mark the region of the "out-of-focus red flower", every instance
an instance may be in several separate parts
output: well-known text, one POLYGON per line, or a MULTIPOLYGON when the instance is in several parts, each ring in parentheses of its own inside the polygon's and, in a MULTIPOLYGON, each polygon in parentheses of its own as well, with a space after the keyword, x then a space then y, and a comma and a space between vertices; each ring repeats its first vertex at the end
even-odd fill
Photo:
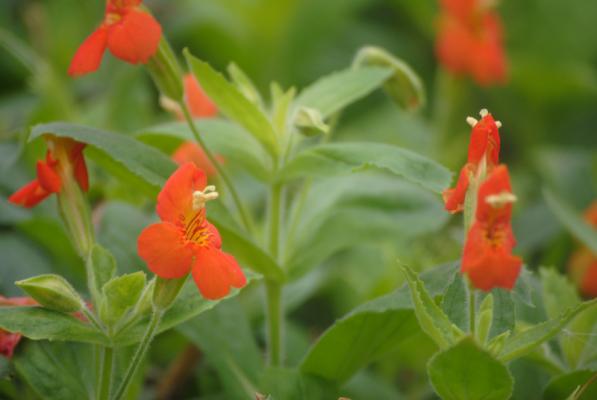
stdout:
POLYGON ((436 42, 436 53, 439 60, 448 70, 457 75, 471 75, 479 85, 486 85, 504 82, 507 74, 506 59, 503 48, 503 30, 500 18, 492 9, 490 1, 484 0, 441 0, 441 13, 439 19, 439 29, 436 42))
POLYGON ((207 118, 217 116, 218 110, 216 106, 205 93, 196 79, 193 74, 188 73, 184 77, 184 86, 185 100, 190 110, 192 116, 198 118, 207 118))
MULTIPOLYGON (((210 161, 202 147, 195 143, 190 141, 182 143, 175 151, 172 156, 173 160, 180 165, 190 162, 194 163, 199 169, 203 170, 208 177, 214 176, 218 173, 215 167, 210 161)), ((224 162, 224 157, 220 155, 215 155, 216 160, 222 165, 224 162)))
MULTIPOLYGON (((574 282, 575 282, 583 296, 590 298, 597 297, 597 254, 593 253, 590 248, 583 246, 573 253, 568 263, 568 270, 574 282)), ((586 221, 597 229, 597 201, 594 201, 590 207, 586 211, 584 216, 586 221)))
POLYGON ((461 170, 458 181, 455 188, 448 189, 443 192, 443 199, 445 204, 445 208, 451 213, 456 213, 463 210, 466 193, 471 179, 472 179, 482 170, 488 173, 499 163, 500 137, 498 129, 501 125, 500 121, 495 121, 492 115, 485 110, 481 110, 482 119, 478 122, 474 119, 470 117, 466 120, 472 125, 471 137, 469 146, 467 163, 461 170))
POLYGON ((38 204, 53 193, 57 193, 61 191, 63 182, 62 183, 61 173, 72 173, 82 190, 88 191, 88 174, 87 169, 83 155, 83 151, 85 144, 77 142, 68 138, 60 138, 49 135, 47 137, 48 148, 45 160, 41 160, 37 162, 37 178, 24 186, 8 198, 11 203, 25 207, 30 208, 38 204))
POLYGON ((476 288, 487 291, 497 287, 512 289, 520 272, 522 260, 512 254, 515 241, 511 226, 512 202, 516 200, 512 192, 507 166, 501 165, 496 167, 479 188, 475 215, 475 219, 467 235, 462 260, 461 271, 469 276, 470 280, 476 288))
POLYGON ((162 31, 161 27, 154 17, 140 7, 142 0, 108 0, 103 22, 83 43, 76 52, 71 62, 68 72, 70 76, 78 76, 93 72, 99 68, 104 53, 107 47, 114 56, 132 64, 145 63, 154 55, 158 48, 162 31))
POLYGON ((191 163, 186 163, 178 168, 168 180, 158 196, 156 211, 162 222, 151 225, 143 230, 138 239, 138 253, 147 263, 152 272, 164 279, 174 279, 181 278, 191 272, 198 288, 204 298, 214 300, 227 296, 231 287, 242 288, 246 283, 246 279, 235 258, 221 250, 221 240, 218 230, 206 220, 205 202, 217 198, 214 186, 207 186, 206 174, 191 163))
MULTIPOLYGON (((13 333, 0 329, 0 354, 8 358, 12 358, 15 348, 18 344, 21 338, 22 337, 20 333, 13 333)), ((29 306, 38 304, 34 300, 28 297, 17 297, 7 298, 3 296, 0 296, 0 306, 29 306)))

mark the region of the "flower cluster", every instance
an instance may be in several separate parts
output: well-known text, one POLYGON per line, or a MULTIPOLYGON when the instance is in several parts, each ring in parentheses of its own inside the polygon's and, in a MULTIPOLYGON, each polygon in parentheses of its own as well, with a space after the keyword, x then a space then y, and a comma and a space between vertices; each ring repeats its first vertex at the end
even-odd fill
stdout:
POLYGON ((154 17, 141 7, 142 0, 108 0, 106 7, 104 20, 98 28, 84 41, 75 54, 71 62, 68 72, 70 76, 79 76, 95 71, 99 68, 105 50, 109 49, 114 56, 132 64, 145 63, 154 55, 158 48, 162 32, 161 26, 154 17))
POLYGON ((138 239, 138 253, 152 272, 164 279, 184 278, 190 271, 201 294, 208 299, 217 299, 227 296, 231 287, 242 288, 246 283, 246 279, 235 258, 221 250, 222 241, 218 231, 206 218, 205 203, 216 198, 218 194, 213 186, 207 186, 206 174, 191 163, 186 163, 178 168, 168 180, 158 196, 157 205, 157 213, 162 221, 145 228, 138 239))
POLYGON ((68 138, 61 138, 50 135, 46 135, 46 140, 48 145, 45 160, 36 162, 37 178, 27 184, 10 196, 8 200, 14 204, 29 208, 37 205, 53 193, 58 193, 62 190, 64 176, 72 174, 83 191, 88 191, 88 174, 86 164, 83 155, 83 151, 85 144, 77 142, 68 138))
POLYGON ((492 6, 493 1, 487 0, 441 0, 441 14, 439 20, 439 29, 436 42, 436 52, 440 61, 448 70, 457 75, 471 75, 478 84, 485 85, 503 82, 506 78, 506 61, 502 41, 502 26, 499 16, 493 11, 492 6))
POLYGON ((472 132, 467 163, 462 169, 456 187, 445 191, 444 198, 446 209, 452 213, 462 211, 467 203, 477 205, 474 209, 474 217, 467 232, 461 266, 461 271, 467 275, 475 287, 487 291, 497 287, 512 289, 520 272, 522 260, 511 253, 516 243, 511 226, 512 204, 517 198, 513 195, 507 166, 499 164, 500 139, 498 130, 501 125, 486 110, 482 110, 480 122, 470 117, 466 120, 472 125, 472 132))

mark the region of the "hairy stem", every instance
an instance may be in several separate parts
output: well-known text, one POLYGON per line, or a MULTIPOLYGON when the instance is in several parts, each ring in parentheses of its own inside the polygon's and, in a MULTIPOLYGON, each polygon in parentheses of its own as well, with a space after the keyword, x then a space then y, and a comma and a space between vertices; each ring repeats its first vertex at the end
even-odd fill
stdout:
POLYGON ((100 372, 98 388, 98 394, 97 398, 100 400, 108 400, 110 397, 110 392, 112 381, 112 374, 114 358, 114 349, 110 347, 104 347, 102 350, 101 357, 100 372))
MULTIPOLYGON (((282 328, 283 320, 281 299, 282 287, 280 283, 268 280, 266 284, 267 321, 268 327, 268 352, 270 365, 277 366, 281 364, 282 358, 282 328)), ((279 261, 280 249, 280 235, 281 207, 282 187, 276 184, 271 187, 270 206, 270 235, 269 248, 271 256, 277 261, 279 261)))

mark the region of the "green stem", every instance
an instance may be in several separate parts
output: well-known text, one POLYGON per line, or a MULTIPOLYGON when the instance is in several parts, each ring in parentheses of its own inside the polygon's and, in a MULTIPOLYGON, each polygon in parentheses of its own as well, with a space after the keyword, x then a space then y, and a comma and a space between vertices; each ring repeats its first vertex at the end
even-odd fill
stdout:
POLYGON ((98 390, 98 400, 108 400, 110 395, 110 391, 112 382, 112 376, 114 353, 114 349, 110 347, 105 347, 102 349, 101 362, 101 367, 99 379, 98 390))
POLYGON ((267 280, 265 285, 266 289, 267 314, 268 330, 268 350, 269 362, 271 366, 280 366, 282 358, 282 347, 281 343, 282 331, 282 324, 283 320, 281 302, 281 292, 282 286, 276 282, 267 280))
POLYGON ((476 319, 475 315, 476 311, 476 303, 475 288, 469 280, 469 327, 471 336, 475 336, 476 326, 476 319))
MULTIPOLYGON (((269 361, 272 366, 277 366, 281 364, 282 356, 282 346, 281 341, 283 317, 282 313, 281 298, 282 287, 279 283, 267 280, 266 285, 267 319, 268 327, 268 343, 269 361)), ((281 205, 282 189, 281 185, 274 184, 271 189, 270 206, 270 245, 269 247, 271 256, 277 261, 279 261, 280 247, 280 235, 281 205)))
POLYGON ((200 134, 185 102, 181 100, 180 104, 186 121, 195 139, 204 151, 209 160, 215 168, 218 174, 230 192, 236 207, 240 215, 243 224, 248 233, 254 233, 255 231, 253 221, 249 212, 245 208, 238 193, 235 188, 231 179, 211 152, 200 134))
POLYGON ((139 367, 140 364, 146 354, 155 335, 163 314, 163 311, 154 311, 146 331, 137 349, 121 383, 113 399, 118 400, 122 399, 139 367))

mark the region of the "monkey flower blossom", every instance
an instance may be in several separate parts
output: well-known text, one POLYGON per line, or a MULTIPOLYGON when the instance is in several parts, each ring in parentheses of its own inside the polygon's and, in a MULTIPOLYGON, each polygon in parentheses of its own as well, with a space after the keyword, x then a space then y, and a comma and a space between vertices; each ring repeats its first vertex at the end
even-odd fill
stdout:
POLYGON ((100 26, 88 37, 79 48, 72 59, 68 72, 72 76, 78 76, 93 72, 99 68, 104 53, 107 47, 114 56, 132 64, 145 63, 157 52, 162 32, 161 27, 151 14, 141 8, 141 0, 108 0, 106 7, 104 19, 100 26))
POLYGON ((470 280, 476 288, 487 291, 497 287, 512 289, 521 270, 522 261, 519 257, 512 255, 512 250, 515 245, 515 240, 511 226, 512 204, 516 199, 512 192, 508 170, 504 164, 496 167, 479 188, 475 219, 467 235, 462 260, 461 271, 469 276, 470 280))
POLYGON ((472 127, 471 137, 468 152, 468 157, 467 164, 462 168, 455 188, 445 190, 443 194, 446 209, 453 214, 462 211, 466 194, 470 181, 480 172, 490 172, 499 163, 500 137, 498 129, 501 127, 501 122, 494 120, 492 116, 486 109, 482 109, 480 113, 482 118, 480 121, 468 116, 467 121, 472 127))
POLYGON ((227 296, 231 287, 242 288, 246 283, 246 279, 235 258, 221 250, 221 238, 216 228, 206 220, 205 203, 218 197, 215 187, 207 185, 206 175, 192 163, 186 163, 178 168, 171 176, 158 196, 156 210, 162 222, 151 225, 143 230, 138 239, 138 254, 147 263, 150 270, 161 278, 168 279, 184 278, 190 271, 201 294, 207 299, 215 300, 227 296))

